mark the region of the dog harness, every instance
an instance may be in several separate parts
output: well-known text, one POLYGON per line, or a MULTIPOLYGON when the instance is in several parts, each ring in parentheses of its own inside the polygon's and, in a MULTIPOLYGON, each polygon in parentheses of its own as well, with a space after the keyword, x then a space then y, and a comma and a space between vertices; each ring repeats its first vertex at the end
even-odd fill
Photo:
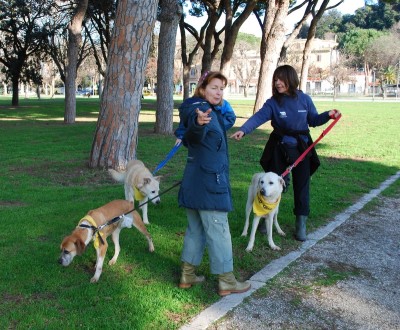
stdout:
POLYGON ((145 197, 138 188, 134 186, 133 188, 134 190, 134 196, 135 200, 136 200, 140 201, 144 199, 145 197))
POLYGON ((280 201, 280 195, 276 202, 272 203, 268 202, 263 195, 262 196, 260 192, 257 192, 256 198, 254 199, 253 204, 253 212, 258 216, 265 216, 271 212, 274 208, 276 208, 280 201))
POLYGON ((87 215, 79 221, 78 226, 78 227, 85 228, 89 228, 93 229, 93 238, 92 236, 94 247, 97 249, 100 245, 100 243, 104 244, 104 237, 103 239, 104 234, 99 231, 96 223, 93 218, 89 215, 87 215), (81 223, 85 221, 89 222, 91 226, 87 226, 81 223))

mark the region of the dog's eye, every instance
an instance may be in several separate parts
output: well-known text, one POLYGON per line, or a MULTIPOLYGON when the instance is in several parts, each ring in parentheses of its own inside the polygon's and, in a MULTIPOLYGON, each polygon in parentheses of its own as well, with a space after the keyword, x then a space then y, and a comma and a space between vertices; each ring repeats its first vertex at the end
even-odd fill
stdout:
POLYGON ((154 194, 156 192, 154 191, 150 192, 154 194))
POLYGON ((264 181, 262 180, 259 182, 262 184, 264 184, 264 181))
POLYGON ((275 183, 271 181, 270 180, 269 185, 273 185, 275 183))
POLYGON ((64 249, 63 252, 63 254, 70 254, 70 252, 69 251, 64 249))

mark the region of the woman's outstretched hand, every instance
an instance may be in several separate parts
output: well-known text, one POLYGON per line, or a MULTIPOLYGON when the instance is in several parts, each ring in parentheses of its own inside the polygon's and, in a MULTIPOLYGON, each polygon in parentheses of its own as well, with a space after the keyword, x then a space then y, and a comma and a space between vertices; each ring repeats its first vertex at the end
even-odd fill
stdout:
POLYGON ((196 108, 197 118, 197 122, 199 125, 203 125, 208 124, 211 120, 212 118, 208 115, 211 113, 212 109, 211 108, 204 112, 197 109, 196 108))
POLYGON ((234 138, 236 140, 241 140, 241 138, 245 135, 243 131, 238 131, 236 132, 230 136, 230 138, 234 138))

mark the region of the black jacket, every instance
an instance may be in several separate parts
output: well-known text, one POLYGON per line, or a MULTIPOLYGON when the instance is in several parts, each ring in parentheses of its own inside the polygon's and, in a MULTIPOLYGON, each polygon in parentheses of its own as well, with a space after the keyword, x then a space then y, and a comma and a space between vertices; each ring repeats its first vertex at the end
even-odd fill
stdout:
MULTIPOLYGON (((267 142, 260 160, 260 163, 265 172, 271 171, 275 171, 279 170, 282 172, 276 174, 281 175, 289 165, 293 165, 287 163, 284 156, 280 145, 282 140, 282 133, 275 130, 271 133, 267 142)), ((310 175, 312 175, 318 168, 320 164, 319 158, 316 152, 315 148, 312 148, 307 156, 310 157, 310 175)), ((308 146, 310 146, 313 142, 309 132, 301 132, 301 134, 308 136, 308 146)), ((306 149, 299 147, 299 155, 306 149)), ((301 145, 299 142, 299 146, 301 145)))

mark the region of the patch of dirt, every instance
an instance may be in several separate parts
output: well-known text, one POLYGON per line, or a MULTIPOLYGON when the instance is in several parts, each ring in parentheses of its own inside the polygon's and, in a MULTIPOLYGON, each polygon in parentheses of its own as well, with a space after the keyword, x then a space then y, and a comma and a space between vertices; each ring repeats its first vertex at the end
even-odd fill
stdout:
POLYGON ((16 201, 6 201, 2 200, 1 202, 0 200, 0 207, 18 207, 27 206, 27 204, 22 202, 16 201))
MULTIPOLYGON (((72 166, 66 166, 66 162, 45 162, 47 163, 42 163, 28 167, 17 167, 9 171, 16 173, 27 173, 34 177, 40 178, 52 183, 64 186, 84 185, 93 186, 115 183, 106 170, 100 169, 90 169, 84 164, 72 166)), ((77 161, 71 161, 69 162, 75 164, 77 161)))

